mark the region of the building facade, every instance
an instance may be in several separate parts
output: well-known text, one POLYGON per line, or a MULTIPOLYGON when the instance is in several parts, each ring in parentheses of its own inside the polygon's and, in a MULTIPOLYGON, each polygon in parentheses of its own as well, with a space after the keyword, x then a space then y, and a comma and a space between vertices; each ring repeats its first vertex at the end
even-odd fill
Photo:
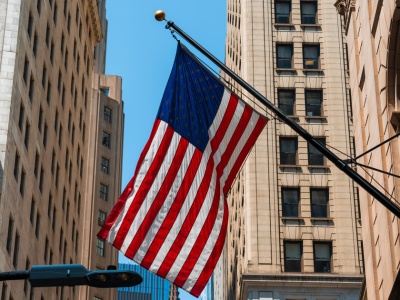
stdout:
MULTIPOLYGON (((56 0, 6 1, 0 3, 0 100, 1 104, 0 139, 1 186, 0 209, 0 271, 8 271, 30 269, 32 265, 64 264, 79 263, 90 269, 102 268, 117 264, 117 253, 98 241, 95 234, 119 193, 121 174, 123 121, 123 107, 121 97, 121 79, 115 76, 108 77, 103 75, 105 54, 94 57, 94 49, 105 36, 105 1, 56 0), (103 141, 107 133, 108 142, 103 141)), ((1 299, 116 299, 116 290, 97 290, 84 287, 31 288, 28 281, 1 282, 0 289, 1 299)), ((97 50, 106 53, 104 44, 97 50)))
MULTIPOLYGON (((342 0, 335 3, 338 11, 342 18, 344 28, 348 43, 349 71, 354 127, 354 134, 356 149, 357 162, 364 165, 357 167, 357 171, 376 187, 384 193, 393 201, 400 199, 400 182, 398 178, 376 171, 380 170, 394 174, 400 174, 399 138, 386 141, 399 133, 400 108, 398 76, 397 71, 400 65, 399 55, 400 51, 399 40, 400 2, 395 0, 383 1, 379 0, 357 1, 342 0), (364 155, 366 151, 380 144, 378 148, 364 155), (376 168, 374 170, 364 167, 365 166, 376 168)), ((365 267, 365 273, 366 283, 362 292, 363 299, 400 299, 400 294, 400 245, 399 236, 400 228, 399 219, 391 213, 365 191, 360 189, 360 200, 365 267)))
POLYGON ((136 264, 119 264, 119 270, 130 270, 136 272, 141 275, 143 279, 142 283, 136 286, 130 287, 118 288, 118 300, 179 300, 179 294, 175 288, 173 288, 170 282, 154 274, 140 266, 136 264), (171 298, 169 293, 174 292, 171 298))
MULTIPOLYGON (((268 115, 270 120, 249 156, 229 194, 230 220, 226 245, 219 269, 227 272, 221 276, 217 271, 215 278, 224 280, 215 284, 215 299, 357 299, 363 280, 363 266, 361 232, 358 202, 358 189, 351 180, 292 130, 234 84, 233 88, 257 110, 268 115)), ((228 15, 226 50, 226 64, 323 144, 344 159, 354 156, 354 146, 352 134, 352 115, 348 82, 345 39, 340 18, 335 13, 335 7, 329 1, 307 0, 230 0, 227 7, 228 15)))

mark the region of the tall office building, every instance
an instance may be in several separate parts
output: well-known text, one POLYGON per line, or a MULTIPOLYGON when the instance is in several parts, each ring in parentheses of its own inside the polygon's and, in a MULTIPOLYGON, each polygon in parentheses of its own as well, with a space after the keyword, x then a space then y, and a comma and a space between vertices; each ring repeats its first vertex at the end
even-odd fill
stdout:
MULTIPOLYGON (((223 278, 222 282, 215 284, 215 294, 222 299, 358 299, 363 277, 360 222, 358 204, 358 189, 351 180, 296 133, 273 115, 269 114, 261 104, 239 88, 237 92, 259 111, 268 114, 270 120, 255 146, 229 194, 230 217, 226 247, 218 270, 227 271, 222 277, 219 271, 215 275, 215 279, 223 278)), ((353 156, 352 119, 348 86, 345 39, 340 21, 332 2, 317 0, 229 0, 226 48, 226 64, 319 141, 343 159, 353 156)))
MULTIPOLYGON (((121 177, 121 165, 123 122, 123 107, 121 97, 121 79, 115 76, 104 76, 105 44, 98 44, 106 34, 105 1, 55 0, 6 1, 0 3, 0 100, 1 104, 0 139, 1 186, 0 209, 0 271, 8 271, 28 269, 33 265, 79 263, 90 269, 103 268, 117 263, 116 251, 96 238, 95 234, 111 207, 119 192, 121 177), (94 51, 97 44, 99 53, 95 58, 94 51)), ((116 299, 116 291, 108 289, 98 290, 86 287, 31 288, 28 281, 1 282, 1 299, 116 299)))
MULTIPOLYGON (((399 1, 392 0, 378 1, 362 1, 338 0, 335 4, 342 18, 348 43, 350 80, 351 95, 354 115, 354 124, 356 151, 358 162, 365 166, 357 166, 358 172, 375 187, 379 189, 399 205, 400 195, 400 180, 388 173, 400 175, 400 145, 399 138, 391 139, 399 132, 400 124, 399 77, 397 73, 400 65, 399 27, 400 13, 399 1), (367 169, 365 165, 376 169, 367 169), (370 149, 374 150, 362 155, 370 149), (376 170, 388 172, 384 174, 376 170)), ((360 190, 360 200, 366 283, 362 292, 362 299, 400 299, 400 220, 364 191, 360 190)))
POLYGON ((136 264, 119 264, 119 270, 130 270, 136 272, 142 276, 143 282, 137 286, 129 287, 118 288, 118 300, 179 300, 179 294, 177 294, 176 287, 172 289, 172 286, 170 282, 154 274, 140 266, 136 264), (170 297, 171 291, 175 291, 172 295, 173 298, 170 297))

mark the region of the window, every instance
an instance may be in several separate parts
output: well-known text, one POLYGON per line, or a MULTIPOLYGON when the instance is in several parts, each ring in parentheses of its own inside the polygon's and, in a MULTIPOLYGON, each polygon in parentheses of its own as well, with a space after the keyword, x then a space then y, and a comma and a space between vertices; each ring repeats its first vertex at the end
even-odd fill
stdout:
POLYGON ((8 227, 7 240, 6 249, 9 254, 11 254, 12 242, 12 238, 14 222, 13 218, 10 215, 9 220, 8 227))
POLYGON ((104 131, 103 132, 102 143, 105 147, 110 148, 110 134, 104 131))
POLYGON ((44 171, 43 167, 41 167, 39 181, 39 189, 41 193, 43 192, 43 188, 44 176, 44 171))
POLYGON ((48 127, 48 126, 46 122, 45 121, 43 136, 43 144, 46 149, 47 143, 48 127))
POLYGON ((109 174, 109 170, 110 162, 109 160, 103 157, 102 156, 101 165, 101 171, 106 174, 109 174))
POLYGON ((36 30, 35 31, 33 45, 33 53, 35 57, 37 56, 38 44, 38 36, 36 30))
POLYGON ((29 38, 31 38, 33 29, 33 18, 31 12, 29 14, 28 24, 28 28, 27 29, 29 38))
POLYGON ((43 65, 42 74, 42 85, 44 89, 46 85, 47 75, 47 69, 46 65, 43 65))
POLYGON ((29 61, 27 57, 25 57, 24 65, 23 74, 23 78, 26 85, 28 83, 29 67, 29 61))
POLYGON ((297 154, 298 146, 297 137, 281 137, 280 140, 280 164, 283 165, 297 165, 297 154))
POLYGON ((41 217, 39 213, 37 213, 36 217, 36 221, 35 234, 37 238, 39 238, 40 230, 40 223, 41 217))
POLYGON ((40 157, 38 153, 36 151, 35 159, 34 170, 34 174, 36 178, 38 177, 39 167, 39 159, 40 157))
MULTIPOLYGON (((321 152, 318 151, 315 147, 308 143, 308 164, 312 166, 321 166, 325 165, 325 159, 321 152)), ((325 138, 316 138, 317 141, 324 146, 325 146, 326 142, 325 143, 325 138)))
POLYGON ((35 199, 32 198, 31 202, 30 213, 30 220, 31 224, 34 224, 35 208, 36 204, 35 199))
POLYGON ((13 265, 16 269, 18 266, 19 251, 20 241, 20 237, 18 231, 16 231, 15 236, 14 246, 13 261, 13 265))
POLYGON ((61 227, 60 232, 59 246, 59 250, 61 253, 62 249, 63 235, 63 230, 61 227))
POLYGON ((291 1, 289 0, 276 0, 275 3, 275 23, 282 24, 289 24, 291 21, 291 1))
POLYGON ((34 95, 35 84, 34 86, 35 81, 33 75, 31 75, 30 79, 29 94, 29 98, 32 103, 34 95))
POLYGON ((300 193, 300 189, 298 188, 282 188, 282 216, 285 217, 298 217, 299 215, 299 207, 300 193))
POLYGON ((288 241, 284 242, 284 256, 285 254, 284 268, 285 272, 301 272, 302 268, 302 242, 300 241, 288 241))
POLYGON ((293 44, 277 44, 276 49, 276 55, 277 59, 276 66, 279 69, 291 69, 292 67, 293 48, 293 44))
POLYGON ((49 246, 49 241, 47 237, 47 235, 45 241, 44 257, 44 260, 46 263, 48 254, 49 246))
POLYGON ((100 198, 106 201, 108 200, 108 186, 103 184, 100 184, 100 198))
POLYGON ((303 45, 303 68, 306 69, 316 69, 320 69, 320 46, 318 45, 303 45))
POLYGON ((285 114, 289 116, 293 116, 295 114, 295 110, 294 106, 295 102, 295 91, 293 90, 278 90, 278 103, 279 109, 281 109, 285 114))
POLYGON ((41 0, 37 0, 37 9, 39 16, 41 12, 41 3, 42 5, 41 0))
POLYGON ((42 131, 43 115, 43 110, 41 106, 40 105, 38 120, 38 127, 40 133, 42 131))
POLYGON ((323 108, 322 104, 323 102, 322 91, 320 90, 305 90, 305 98, 306 110, 306 114, 308 117, 313 116, 322 116, 323 114, 323 108))
POLYGON ((14 167, 14 176, 16 181, 18 181, 19 169, 20 160, 20 156, 19 153, 16 152, 15 156, 14 167))
POLYGON ((24 143, 26 148, 28 148, 29 141, 30 131, 30 125, 28 121, 27 120, 25 130, 24 143))
POLYGON ((47 24, 46 33, 46 37, 45 39, 47 47, 51 46, 50 45, 50 28, 49 24, 47 24))
POLYGON ((25 180, 26 174, 24 169, 22 167, 21 174, 20 189, 20 193, 23 198, 25 191, 25 180))
POLYGON ((97 242, 96 253, 101 256, 105 256, 105 244, 104 240, 102 240, 98 238, 97 237, 97 242))
POLYGON ((320 218, 327 218, 329 215, 328 203, 329 199, 329 189, 327 188, 311 188, 310 191, 311 213, 311 217, 320 218))
POLYGON ((308 1, 305 0, 300 2, 301 16, 301 24, 317 24, 317 1, 312 1, 308 0, 308 1))
POLYGON ((19 128, 22 134, 23 126, 23 120, 25 112, 25 110, 24 106, 22 102, 22 99, 21 101, 19 115, 18 124, 19 128))
POLYGON ((46 100, 49 105, 51 100, 51 96, 52 86, 50 80, 49 80, 47 84, 46 100))
POLYGON ((98 215, 98 224, 99 226, 103 226, 106 218, 106 213, 103 211, 99 210, 98 215))
POLYGON ((330 273, 331 271, 331 262, 332 250, 332 246, 331 242, 314 242, 314 272, 326 273, 330 273))
POLYGON ((111 114, 112 110, 110 108, 106 107, 104 107, 104 120, 105 120, 109 123, 111 123, 111 114))

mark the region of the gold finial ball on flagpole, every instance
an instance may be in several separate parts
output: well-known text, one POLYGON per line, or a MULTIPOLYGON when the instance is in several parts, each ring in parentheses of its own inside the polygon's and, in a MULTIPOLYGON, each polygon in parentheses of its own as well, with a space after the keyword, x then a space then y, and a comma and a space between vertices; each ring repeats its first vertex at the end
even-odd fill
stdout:
POLYGON ((161 21, 165 20, 165 16, 166 16, 164 12, 165 11, 159 10, 155 12, 155 18, 157 21, 161 21))

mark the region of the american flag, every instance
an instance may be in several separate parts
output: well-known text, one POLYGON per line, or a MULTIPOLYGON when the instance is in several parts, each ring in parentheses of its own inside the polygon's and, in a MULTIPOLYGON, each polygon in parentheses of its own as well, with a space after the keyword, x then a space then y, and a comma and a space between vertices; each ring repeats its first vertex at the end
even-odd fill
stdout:
POLYGON ((199 296, 206 285, 213 271, 223 249, 227 229, 228 209, 225 197, 250 150, 267 122, 266 118, 257 113, 229 90, 182 45, 179 42, 173 68, 149 139, 141 154, 133 177, 123 192, 98 235, 101 239, 106 239, 127 256, 142 266, 172 282, 195 296, 199 296))

